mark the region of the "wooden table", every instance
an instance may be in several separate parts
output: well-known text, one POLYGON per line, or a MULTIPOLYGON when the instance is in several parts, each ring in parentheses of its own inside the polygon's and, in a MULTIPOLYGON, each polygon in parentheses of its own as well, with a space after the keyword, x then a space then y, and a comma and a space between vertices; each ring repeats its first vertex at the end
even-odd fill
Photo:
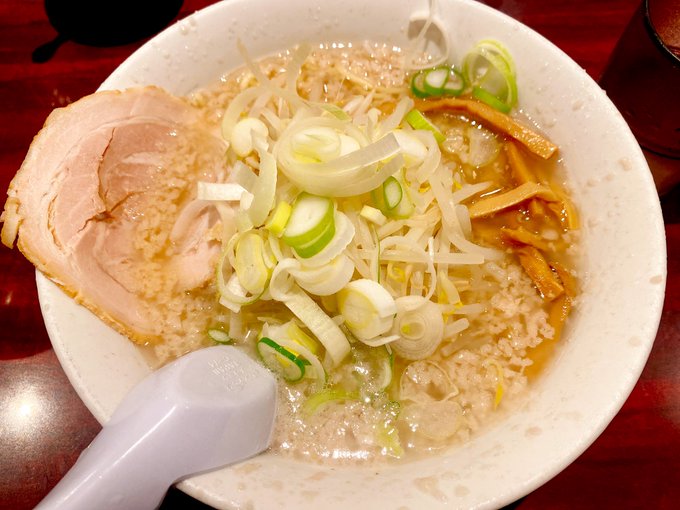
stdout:
MULTIPOLYGON (((668 279, 667 296, 658 336, 646 369, 625 406, 597 441, 580 458, 547 484, 511 506, 523 510, 535 509, 610 508, 679 508, 680 492, 680 189, 663 198, 668 244, 668 279)), ((34 279, 34 269, 16 250, 0 249, 0 509, 17 510, 32 508, 60 479, 99 430, 99 426, 72 389, 51 348, 40 313, 34 279)), ((0 189, 4 191, 22 161, 31 140, 51 110, 94 91, 102 80, 142 43, 109 48, 98 48, 66 43, 49 63, 32 64, 31 51, 56 35, 43 10, 41 0, 4 0, 0 5, 0 189)), ((594 78, 598 78, 615 43, 635 9, 639 0, 486 0, 490 4, 537 30, 562 48, 594 78)), ((173 488, 161 508, 208 508, 173 488)), ((180 18, 212 2, 208 0, 185 0, 180 18)))

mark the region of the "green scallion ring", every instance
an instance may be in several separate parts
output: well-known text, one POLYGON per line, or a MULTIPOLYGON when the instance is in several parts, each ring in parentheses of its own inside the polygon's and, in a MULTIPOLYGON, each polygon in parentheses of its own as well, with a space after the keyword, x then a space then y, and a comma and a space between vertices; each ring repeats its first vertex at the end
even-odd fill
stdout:
POLYGON ((422 99, 430 96, 424 88, 425 70, 421 70, 412 76, 410 87, 412 94, 416 97, 422 99))
POLYGON ((426 71, 423 83, 424 90, 431 96, 440 96, 443 92, 446 85, 449 79, 450 69, 448 66, 438 66, 426 71))
POLYGON ((511 106, 506 103, 502 101, 492 94, 486 90, 480 87, 473 87, 472 93, 473 97, 487 104, 495 109, 507 114, 511 111, 511 106))
POLYGON ((403 194, 402 187, 398 180, 394 177, 390 175, 383 184, 383 197, 385 208, 390 211, 396 208, 402 200, 403 194))
POLYGON ((267 337, 261 337, 257 344, 257 351, 265 365, 271 370, 280 375, 288 382, 296 382, 302 379, 305 373, 305 364, 303 359, 277 343, 273 340, 267 337))
POLYGON ((442 132, 432 123, 425 117, 423 113, 416 109, 412 109, 404 118, 406 121, 413 129, 420 130, 426 130, 432 132, 437 142, 439 143, 443 142, 446 138, 442 132))
POLYGON ((463 93, 467 86, 467 81, 465 77, 461 71, 454 67, 450 68, 449 78, 443 89, 443 95, 459 96, 463 93))
POLYGON ((227 345, 233 343, 233 341, 226 332, 220 329, 216 328, 210 328, 207 332, 208 335, 215 343, 227 345))

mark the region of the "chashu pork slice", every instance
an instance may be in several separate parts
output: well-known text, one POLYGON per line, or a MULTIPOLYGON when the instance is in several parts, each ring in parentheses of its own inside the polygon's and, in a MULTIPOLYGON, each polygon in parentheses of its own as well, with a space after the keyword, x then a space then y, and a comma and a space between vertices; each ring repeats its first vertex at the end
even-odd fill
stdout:
POLYGON ((155 342, 163 332, 168 320, 177 320, 183 310, 170 310, 171 317, 163 314, 163 306, 176 295, 205 284, 212 273, 219 246, 217 239, 210 236, 210 228, 217 222, 216 213, 205 207, 191 242, 173 243, 170 235, 175 219, 195 195, 195 180, 215 181, 221 176, 225 148, 222 141, 202 127, 200 113, 186 102, 158 88, 145 87, 118 91, 98 92, 52 112, 31 145, 25 160, 10 185, 3 215, 2 242, 11 248, 15 241, 23 254, 39 269, 69 294, 119 331, 140 343, 155 342))

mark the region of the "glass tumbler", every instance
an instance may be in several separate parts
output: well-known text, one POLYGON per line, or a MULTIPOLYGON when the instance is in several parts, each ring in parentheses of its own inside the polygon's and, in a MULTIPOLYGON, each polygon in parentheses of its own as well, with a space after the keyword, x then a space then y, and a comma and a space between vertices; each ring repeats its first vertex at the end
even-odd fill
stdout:
POLYGON ((680 182, 680 0, 643 0, 614 49, 599 83, 622 114, 642 148, 651 170, 659 193, 664 194, 680 182))

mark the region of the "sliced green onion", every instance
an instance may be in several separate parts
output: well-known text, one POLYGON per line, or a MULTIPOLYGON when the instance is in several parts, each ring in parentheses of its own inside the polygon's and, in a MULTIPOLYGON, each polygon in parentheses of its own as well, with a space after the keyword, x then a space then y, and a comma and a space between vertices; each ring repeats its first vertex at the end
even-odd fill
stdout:
POLYGON ((239 184, 233 183, 215 183, 200 181, 197 184, 197 200, 218 201, 240 201, 244 193, 247 193, 247 190, 239 184))
POLYGON ((448 80, 444 86, 442 92, 443 95, 447 95, 458 96, 464 91, 467 85, 466 79, 461 71, 454 67, 449 68, 449 75, 448 80))
POLYGON ((320 196, 335 197, 353 196, 369 191, 375 187, 374 180, 383 181, 390 173, 390 163, 382 163, 400 152, 400 147, 394 136, 389 133, 372 143, 363 131, 350 123, 326 116, 305 118, 291 122, 276 142, 273 152, 276 156, 281 172, 300 189, 320 196), (330 127, 341 133, 340 139, 341 145, 340 151, 350 151, 345 154, 325 162, 302 162, 293 149, 293 137, 299 132, 304 131, 311 127, 330 127), (356 143, 350 142, 351 137, 356 143))
POLYGON ((413 95, 419 98, 425 98, 446 95, 458 96, 464 91, 467 85, 467 81, 463 73, 456 68, 443 65, 429 69, 420 71, 413 76, 411 80, 411 91, 413 95))
POLYGON ((411 131, 411 132, 401 129, 396 129, 392 131, 400 146, 403 157, 405 162, 408 167, 421 165, 427 156, 428 150, 424 143, 411 131))
POLYGON ((295 286, 287 295, 284 303, 295 316, 298 317, 323 345, 334 366, 338 365, 350 351, 350 345, 348 340, 339 327, 324 311, 316 302, 300 289, 295 286))
POLYGON ((301 258, 308 258, 318 253, 329 243, 335 234, 334 210, 335 206, 332 199, 313 195, 304 192, 299 195, 294 204, 281 239, 295 250, 301 258))
POLYGON ((297 268, 292 268, 288 271, 295 279, 298 285, 308 292, 318 296, 328 296, 333 295, 344 287, 351 280, 356 266, 346 254, 342 253, 329 262, 318 267, 307 267, 303 265, 297 268))
POLYGON ((374 250, 375 252, 371 260, 371 276, 377 283, 381 283, 381 259, 380 238, 376 229, 372 224, 371 227, 371 237, 374 243, 374 250))
POLYGON ((307 243, 299 245, 293 247, 298 256, 304 259, 308 259, 318 254, 332 241, 336 234, 335 222, 333 221, 327 224, 326 228, 318 237, 307 243))
POLYGON ((317 357, 320 347, 319 343, 308 335, 298 326, 294 320, 291 320, 286 323, 278 325, 273 325, 265 323, 261 332, 261 337, 275 338, 277 343, 288 350, 295 355, 301 358, 305 365, 310 365, 311 363, 308 358, 317 357))
POLYGON ((488 39, 480 41, 465 57, 463 64, 463 74, 473 88, 472 92, 473 96, 506 113, 517 103, 517 87, 514 63, 510 54, 505 47, 496 41, 488 39), (486 92, 474 91, 476 87, 486 92))
POLYGON ((289 338, 293 341, 307 348, 311 352, 315 355, 317 355, 319 351, 319 343, 312 338, 303 331, 294 321, 290 321, 287 325, 286 330, 289 338))
POLYGON ((378 209, 364 204, 360 213, 360 216, 373 223, 377 225, 381 226, 385 224, 387 220, 386 216, 378 209))
POLYGON ((333 221, 334 207, 334 203, 330 198, 318 196, 303 192, 297 198, 292 208, 291 214, 283 235, 283 241, 291 246, 302 245, 314 240, 324 231, 329 223, 333 221))
POLYGON ((425 98, 429 97, 429 93, 425 90, 424 83, 425 75, 427 70, 420 70, 412 77, 411 82, 411 91, 415 97, 420 98, 425 98))
POLYGON ((254 147, 253 138, 258 136, 266 139, 269 133, 267 127, 261 120, 250 117, 246 117, 235 124, 231 133, 231 147, 239 157, 246 157, 253 151, 254 147))
POLYGON ((331 114, 336 118, 343 121, 347 121, 351 120, 351 116, 344 110, 338 106, 334 104, 330 103, 319 103, 318 106, 324 110, 331 114))
POLYGON ((495 109, 507 114, 511 111, 511 107, 509 104, 505 103, 492 94, 486 90, 480 87, 473 87, 472 94, 475 98, 487 104, 495 109))
POLYGON ((427 93, 432 96, 436 96, 441 95, 449 78, 450 68, 447 66, 440 66, 426 71, 423 83, 424 88, 427 93))
POLYGON ((345 323, 352 333, 360 340, 369 340, 383 334, 391 329, 397 309, 394 299, 384 287, 375 281, 367 279, 359 279, 351 282, 337 294, 338 309, 344 318, 345 323))
POLYGON ((280 201, 275 208, 263 227, 279 237, 283 232, 290 218, 292 211, 291 205, 284 201, 280 201))
POLYGON ((276 191, 278 171, 275 158, 267 151, 256 144, 256 149, 260 161, 259 168, 259 174, 251 192, 254 196, 252 204, 248 211, 254 226, 257 227, 263 225, 274 205, 276 191))
POLYGON ((339 134, 336 130, 330 127, 321 126, 317 127, 313 126, 297 132, 291 137, 291 146, 293 153, 300 161, 307 162, 323 162, 340 157, 341 142, 339 134))
POLYGON ((303 411, 308 416, 312 415, 317 412, 319 408, 326 404, 334 401, 353 400, 357 400, 359 396, 355 393, 351 393, 341 388, 327 388, 313 394, 307 399, 303 405, 303 411))
POLYGON ((258 294, 263 292, 271 275, 270 269, 265 261, 264 244, 263 238, 254 231, 248 231, 243 234, 235 245, 235 260, 234 269, 243 288, 253 294, 258 294))
POLYGON ((215 342, 221 344, 229 344, 233 343, 233 339, 229 337, 229 335, 224 331, 220 329, 214 328, 210 328, 207 332, 208 336, 215 342))
POLYGON ((410 194, 407 188, 402 185, 403 195, 402 199, 399 203, 394 209, 390 211, 390 217, 397 219, 406 219, 410 217, 414 213, 415 209, 415 205, 410 197, 410 194))
POLYGON ((394 368, 394 357, 393 353, 389 352, 385 346, 372 349, 372 350, 379 354, 378 360, 379 366, 378 374, 376 380, 381 389, 386 390, 390 385, 392 381, 394 368))
MULTIPOLYGON (((320 349, 319 343, 304 332, 298 327, 294 320, 288 322, 280 325, 271 325, 265 322, 261 331, 261 337, 274 338, 277 344, 297 357, 306 366, 304 377, 306 379, 315 379, 315 386, 318 390, 325 385, 326 379, 326 373, 318 358, 318 353, 320 349)), ((288 359, 283 361, 288 364, 288 359)))
POLYGON ((440 130, 424 116, 424 114, 416 109, 412 109, 405 117, 405 119, 412 128, 418 130, 424 130, 432 132, 438 143, 443 142, 446 138, 440 130))
POLYGON ((493 39, 485 39, 478 42, 476 46, 483 49, 489 50, 500 55, 505 61, 508 66, 510 71, 515 75, 515 70, 514 63, 513 59, 510 53, 504 45, 498 41, 493 39))
POLYGON ((403 193, 401 185, 398 180, 391 176, 383 183, 383 197, 385 206, 388 211, 391 211, 398 206, 402 199, 403 193))
POLYGON ((262 337, 257 343, 257 351, 267 368, 280 375, 288 382, 295 382, 299 381, 304 377, 305 371, 305 364, 302 359, 270 338, 266 337, 262 337))
POLYGON ((327 380, 327 374, 317 356, 312 353, 303 345, 287 338, 281 338, 277 340, 281 346, 292 352, 298 353, 299 351, 298 357, 302 359, 304 364, 307 366, 305 373, 305 378, 315 379, 315 384, 314 386, 317 390, 323 388, 327 380))
POLYGON ((237 314, 243 305, 248 305, 253 303, 258 300, 264 291, 264 289, 259 293, 248 295, 248 291, 242 286, 236 273, 231 274, 228 280, 225 282, 225 268, 231 265, 227 263, 229 260, 229 250, 224 249, 220 257, 216 269, 216 280, 219 296, 219 303, 237 314))
POLYGON ((342 253, 352 241, 356 232, 354 225, 347 215, 336 210, 334 217, 334 222, 333 224, 335 232, 331 240, 319 251, 311 257, 303 257, 299 254, 300 250, 296 250, 296 258, 300 258, 303 266, 311 268, 318 268, 328 264, 342 253))
POLYGON ((402 176, 398 179, 392 175, 384 184, 371 192, 371 196, 374 204, 386 217, 400 219, 404 219, 410 217, 415 210, 415 206, 410 196, 409 191, 402 176), (395 204, 390 208, 388 204, 388 193, 392 204, 395 204), (395 190, 397 185, 399 186, 399 191, 395 190), (391 184, 387 184, 389 180, 391 184))
POLYGON ((360 150, 361 146, 356 138, 343 134, 339 134, 340 142, 340 156, 345 156, 353 152, 360 150))
POLYGON ((417 295, 411 295, 398 298, 395 303, 398 310, 392 332, 402 337, 390 345, 395 352, 403 358, 409 360, 416 360, 423 359, 433 354, 443 339, 444 329, 444 323, 442 314, 438 306, 429 300, 417 295))

